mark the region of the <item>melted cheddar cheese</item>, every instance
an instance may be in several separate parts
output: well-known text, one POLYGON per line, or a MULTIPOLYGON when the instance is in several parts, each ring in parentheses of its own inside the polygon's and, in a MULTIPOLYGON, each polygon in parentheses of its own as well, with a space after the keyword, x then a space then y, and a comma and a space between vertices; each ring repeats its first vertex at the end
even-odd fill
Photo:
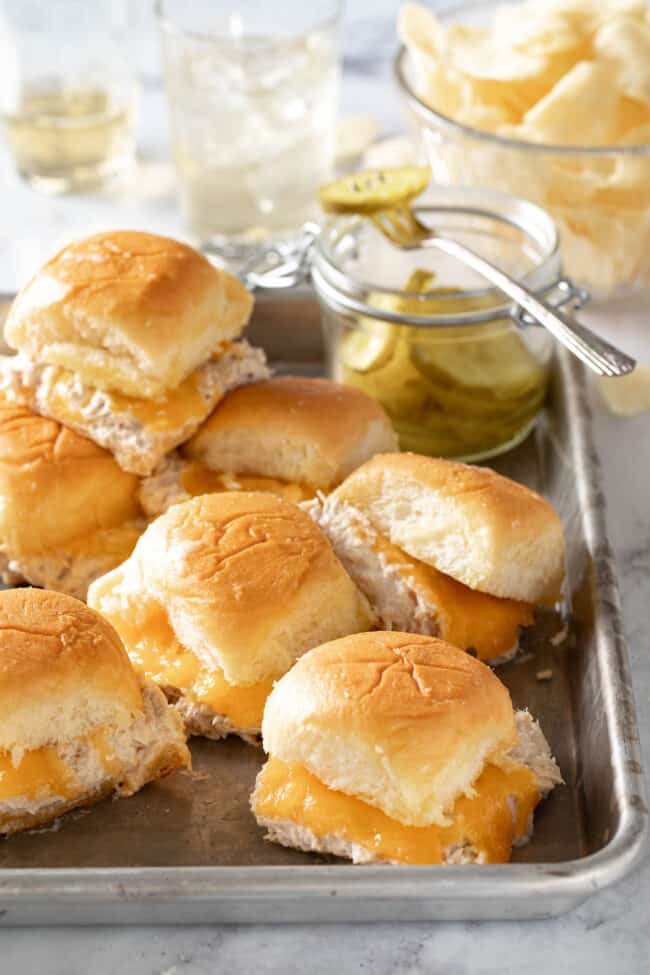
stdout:
POLYGON ((100 530, 91 534, 65 542, 65 550, 72 554, 90 557, 97 556, 110 556, 114 565, 118 565, 129 557, 144 528, 140 529, 130 525, 100 530))
POLYGON ((520 627, 530 627, 534 621, 534 606, 527 603, 493 596, 470 588, 432 567, 409 556, 384 538, 378 536, 373 542, 373 550, 387 559, 405 579, 410 580, 431 604, 435 607, 439 630, 436 636, 462 649, 474 649, 481 660, 488 660, 503 655, 516 646, 520 627))
MULTIPOLYGON (((6 752, 0 754, 0 801, 18 798, 29 800, 53 798, 68 799, 78 795, 79 787, 75 774, 58 755, 57 749, 53 746, 45 746, 40 748, 26 751, 15 765, 10 754, 6 752)), ((119 777, 123 765, 107 744, 104 732, 97 731, 79 740, 81 743, 90 745, 95 751, 107 778, 119 777)))
POLYGON ((236 490, 269 492, 295 503, 313 498, 317 490, 306 485, 268 477, 214 472, 198 462, 192 462, 184 468, 181 477, 181 482, 185 491, 192 496, 236 490))
POLYGON ((72 794, 73 778, 63 762, 59 758, 55 748, 50 746, 25 752, 19 763, 14 767, 11 755, 6 753, 0 754, 0 801, 19 797, 29 800, 50 796, 69 798, 72 794))
POLYGON ((273 678, 248 686, 235 686, 227 682, 221 669, 205 667, 196 655, 182 646, 176 637, 162 608, 156 610, 152 607, 145 622, 135 623, 125 615, 110 615, 109 619, 122 639, 135 669, 163 687, 168 686, 180 689, 185 697, 196 703, 205 705, 217 714, 225 716, 232 724, 241 729, 260 729, 265 702, 273 687, 273 678))
POLYGON ((287 764, 271 756, 259 776, 253 799, 253 810, 258 817, 287 820, 306 828, 318 836, 334 835, 371 851, 380 859, 409 864, 443 864, 445 851, 456 844, 468 843, 481 854, 483 863, 508 863, 514 840, 526 834, 529 818, 540 798, 536 776, 529 768, 513 763, 507 767, 487 766, 474 784, 475 795, 457 799, 450 816, 454 820, 450 826, 415 827, 404 825, 360 799, 330 789, 303 767, 287 764))
MULTIPOLYGON (((216 404, 223 394, 217 389, 213 398, 207 402, 200 390, 200 370, 195 370, 178 386, 155 399, 148 399, 133 397, 114 392, 101 391, 106 400, 111 415, 126 413, 137 421, 151 433, 179 430, 190 424, 199 423, 216 404)), ((87 422, 83 412, 97 391, 89 386, 85 397, 80 403, 72 394, 71 389, 76 380, 75 374, 59 367, 54 374, 48 389, 47 408, 58 421, 75 426, 83 425, 87 422)))

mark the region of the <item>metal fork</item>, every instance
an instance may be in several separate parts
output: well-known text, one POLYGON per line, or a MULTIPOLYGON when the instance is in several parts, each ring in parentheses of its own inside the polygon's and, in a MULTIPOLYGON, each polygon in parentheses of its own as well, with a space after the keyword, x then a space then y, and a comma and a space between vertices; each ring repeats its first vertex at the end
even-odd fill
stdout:
POLYGON ((571 352, 597 374, 605 376, 622 376, 631 372, 636 366, 636 361, 585 327, 540 299, 532 292, 471 249, 453 239, 440 235, 419 221, 415 213, 407 206, 399 206, 367 215, 380 232, 399 248, 406 250, 425 248, 435 248, 455 257, 478 272, 515 302, 536 321, 544 327, 571 352))

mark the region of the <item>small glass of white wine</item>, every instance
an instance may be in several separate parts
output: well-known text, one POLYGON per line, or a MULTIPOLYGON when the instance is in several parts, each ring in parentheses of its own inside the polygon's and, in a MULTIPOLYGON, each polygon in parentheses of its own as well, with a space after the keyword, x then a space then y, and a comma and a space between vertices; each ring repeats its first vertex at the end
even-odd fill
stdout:
POLYGON ((130 55, 128 0, 0 0, 0 112, 6 136, 19 175, 37 189, 54 193, 72 192, 101 185, 130 168, 135 158, 134 120, 137 101, 137 83, 130 55))

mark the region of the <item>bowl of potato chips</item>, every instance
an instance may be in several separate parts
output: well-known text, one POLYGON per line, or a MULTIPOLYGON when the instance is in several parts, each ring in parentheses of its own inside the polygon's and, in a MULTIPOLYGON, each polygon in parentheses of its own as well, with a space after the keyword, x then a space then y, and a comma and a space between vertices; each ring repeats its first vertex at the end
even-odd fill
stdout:
POLYGON ((564 268, 597 296, 650 285, 650 12, 645 0, 528 0, 511 4, 475 3, 455 8, 437 16, 421 4, 407 3, 400 10, 398 29, 402 44, 395 62, 396 77, 406 111, 438 184, 499 189, 532 201, 551 213, 560 229, 564 268))

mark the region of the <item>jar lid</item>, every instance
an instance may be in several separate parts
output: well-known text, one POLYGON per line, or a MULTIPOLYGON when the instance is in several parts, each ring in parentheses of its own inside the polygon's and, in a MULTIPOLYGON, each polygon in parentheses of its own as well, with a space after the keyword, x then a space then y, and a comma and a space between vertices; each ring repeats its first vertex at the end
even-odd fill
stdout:
MULTIPOLYGON (((433 248, 402 250, 383 237, 370 221, 355 217, 333 219, 323 229, 313 250, 312 277, 316 290, 336 310, 368 315, 393 323, 429 327, 475 324, 512 314, 512 301, 459 260, 433 248), (428 292, 405 290, 405 285, 415 270, 433 273, 433 284, 428 292), (408 300, 408 314, 394 310, 404 307, 404 299, 408 300), (432 298, 437 312, 430 313, 432 298), (421 301, 423 311, 416 310, 421 301)), ((441 234, 462 242, 538 294, 546 295, 562 284, 562 271, 557 227, 549 214, 534 204, 495 190, 444 187, 428 189, 413 208, 421 221, 441 234)))

